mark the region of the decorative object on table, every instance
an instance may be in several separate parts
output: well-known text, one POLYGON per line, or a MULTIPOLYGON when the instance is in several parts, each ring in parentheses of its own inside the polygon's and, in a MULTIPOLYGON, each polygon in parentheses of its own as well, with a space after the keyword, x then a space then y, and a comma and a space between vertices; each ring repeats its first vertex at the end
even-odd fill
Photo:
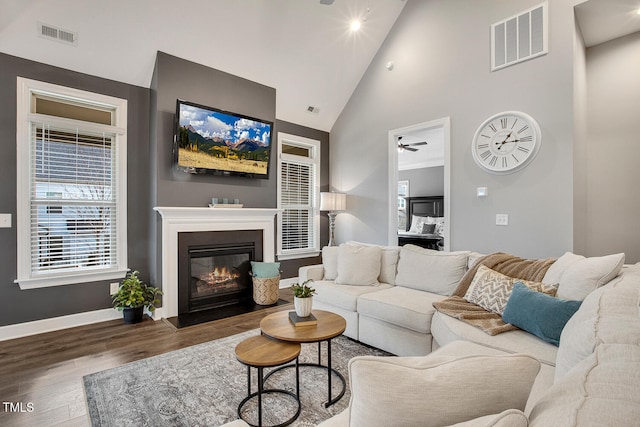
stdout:
POLYGON ((228 198, 211 198, 211 203, 207 206, 214 208, 242 208, 243 206, 238 198, 234 198, 232 201, 228 198))
POLYGON ((535 119, 526 113, 515 111, 507 111, 493 115, 483 122, 477 130, 472 141, 472 153, 474 161, 485 171, 495 174, 508 174, 519 170, 531 163, 538 153, 541 142, 541 130, 535 119))
POLYGON ((334 235, 335 227, 335 217, 340 212, 346 210, 346 194, 342 193, 328 192, 321 192, 320 211, 328 211, 330 233, 328 246, 336 246, 334 235))
POLYGON ((277 303, 279 296, 280 268, 280 262, 265 262, 251 261, 252 272, 251 272, 253 284, 253 299, 256 304, 261 305, 271 305, 277 303))
POLYGON ((130 324, 137 323, 142 321, 143 312, 145 307, 152 313, 155 309, 155 304, 160 302, 156 295, 163 295, 162 291, 157 288, 148 285, 141 281, 138 276, 138 271, 129 272, 122 282, 117 293, 112 296, 113 307, 119 310, 122 310, 125 323, 130 324))
POLYGON ((311 314, 313 299, 313 294, 315 294, 315 290, 306 284, 314 281, 311 278, 301 284, 295 283, 291 285, 294 297, 294 304, 295 312, 297 316, 305 318, 310 316, 311 314))
POLYGON ((216 204, 209 204, 209 207, 212 208, 241 208, 244 206, 241 204, 223 204, 220 203, 216 204))
POLYGON ((297 327, 308 326, 314 326, 318 324, 317 318, 311 313, 306 317, 299 317, 295 311, 289 311, 289 319, 292 324, 297 327))

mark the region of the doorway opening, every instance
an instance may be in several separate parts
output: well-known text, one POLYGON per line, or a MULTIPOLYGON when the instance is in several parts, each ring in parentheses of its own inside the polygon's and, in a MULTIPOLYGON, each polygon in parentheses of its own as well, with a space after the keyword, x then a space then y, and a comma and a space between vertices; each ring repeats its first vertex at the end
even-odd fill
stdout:
POLYGON ((442 196, 442 215, 436 222, 440 223, 439 229, 442 234, 441 248, 445 251, 449 251, 451 239, 450 214, 450 117, 439 119, 392 130, 388 132, 389 168, 389 200, 388 239, 389 245, 398 245, 398 227, 403 225, 405 229, 411 228, 411 217, 405 212, 406 217, 402 218, 402 207, 410 205, 399 198, 400 192, 405 192, 406 197, 442 196), (439 168, 437 173, 442 170, 442 177, 428 178, 422 178, 415 180, 407 179, 409 175, 409 170, 413 170, 439 168), (441 183, 432 183, 436 186, 429 188, 429 184, 440 179, 441 183), (442 190, 442 194, 426 194, 442 190), (401 155, 403 162, 399 164, 401 155))

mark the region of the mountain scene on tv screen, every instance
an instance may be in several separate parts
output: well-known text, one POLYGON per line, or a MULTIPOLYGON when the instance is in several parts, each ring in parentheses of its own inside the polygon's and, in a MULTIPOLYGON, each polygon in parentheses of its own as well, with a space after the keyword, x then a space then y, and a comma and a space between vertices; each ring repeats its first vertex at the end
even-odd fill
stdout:
POLYGON ((270 125, 265 123, 183 104, 180 110, 179 132, 177 136, 178 150, 178 165, 185 168, 217 170, 266 175, 269 158, 270 125))

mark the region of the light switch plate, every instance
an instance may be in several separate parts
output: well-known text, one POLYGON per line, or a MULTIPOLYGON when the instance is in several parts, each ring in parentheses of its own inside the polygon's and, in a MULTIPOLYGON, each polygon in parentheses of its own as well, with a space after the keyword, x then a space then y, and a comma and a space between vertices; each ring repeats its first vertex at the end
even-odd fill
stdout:
POLYGON ((12 226, 12 215, 10 214, 0 214, 0 228, 11 228, 12 226))
POLYGON ((496 225, 503 226, 508 226, 508 222, 509 218, 508 214, 496 214, 496 225))

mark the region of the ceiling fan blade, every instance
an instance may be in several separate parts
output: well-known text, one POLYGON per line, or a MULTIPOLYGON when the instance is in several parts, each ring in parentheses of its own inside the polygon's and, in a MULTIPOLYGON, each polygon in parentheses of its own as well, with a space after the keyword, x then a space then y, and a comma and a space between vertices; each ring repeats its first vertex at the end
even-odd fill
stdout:
POLYGON ((416 148, 414 148, 406 146, 403 148, 409 151, 415 152, 419 150, 416 148))
POLYGON ((423 142, 419 142, 408 144, 406 145, 415 146, 422 145, 426 145, 429 143, 425 141, 421 141, 423 142))

